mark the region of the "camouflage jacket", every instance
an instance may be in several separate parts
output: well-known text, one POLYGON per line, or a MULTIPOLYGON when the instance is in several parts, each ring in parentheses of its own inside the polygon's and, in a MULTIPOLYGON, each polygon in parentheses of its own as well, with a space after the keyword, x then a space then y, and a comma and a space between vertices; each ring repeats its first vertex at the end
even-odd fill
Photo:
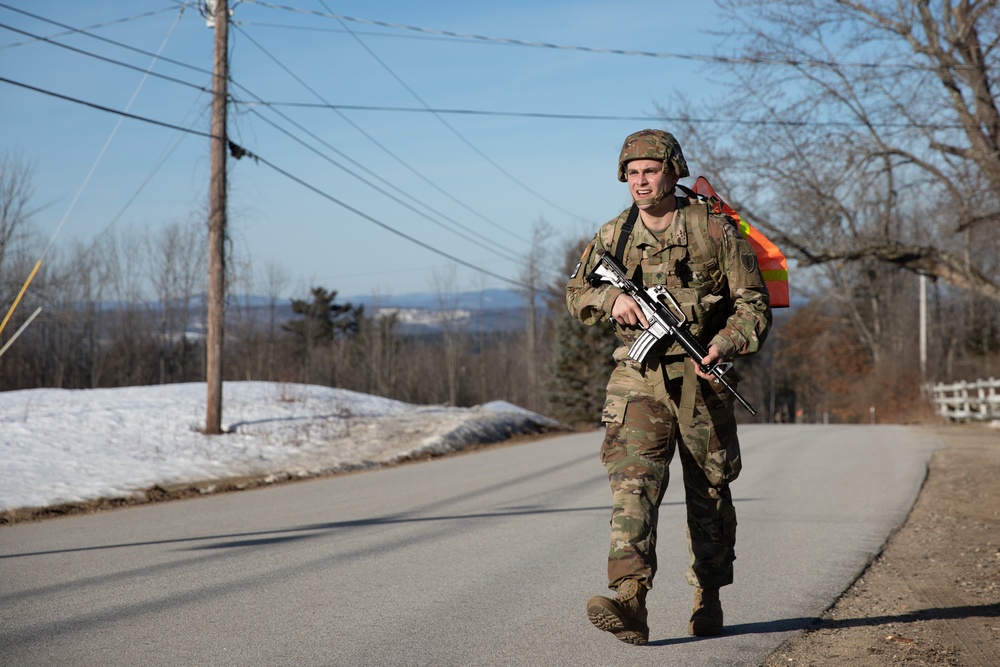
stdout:
MULTIPOLYGON (((706 204, 677 197, 678 209, 662 243, 637 219, 622 260, 633 278, 638 267, 644 287, 662 284, 676 297, 689 319, 691 332, 706 346, 717 345, 727 360, 758 351, 769 330, 772 318, 768 293, 753 250, 729 218, 710 213, 706 204)), ((622 291, 606 283, 594 288, 585 280, 597 262, 599 250, 613 252, 617 234, 629 214, 628 208, 616 218, 603 225, 585 250, 578 267, 568 282, 566 298, 569 311, 584 324, 591 325, 610 318, 613 304, 622 291)), ((616 325, 615 330, 622 345, 614 354, 620 362, 642 330, 616 325)), ((677 343, 661 340, 653 352, 662 357, 680 356, 685 353, 677 343)))

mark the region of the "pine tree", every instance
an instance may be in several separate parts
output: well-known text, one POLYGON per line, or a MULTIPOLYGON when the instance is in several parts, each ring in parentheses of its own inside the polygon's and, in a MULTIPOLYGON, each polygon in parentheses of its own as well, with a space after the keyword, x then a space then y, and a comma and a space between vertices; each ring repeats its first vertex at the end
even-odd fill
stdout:
POLYGON ((546 387, 546 394, 550 415, 569 423, 600 423, 606 395, 606 385, 614 364, 612 354, 617 345, 610 322, 587 327, 566 312, 557 321, 557 350, 546 387))
MULTIPOLYGON (((563 299, 555 299, 549 304, 551 311, 560 313, 556 316, 556 354, 549 368, 549 378, 545 385, 546 398, 549 415, 571 424, 582 423, 598 424, 601 420, 606 396, 606 386, 611 372, 615 365, 612 355, 618 344, 610 321, 588 327, 568 313, 563 299)), ((580 242, 569 249, 566 258, 566 275, 571 274, 586 243, 580 242)), ((553 287, 555 292, 561 293, 562 285, 553 287)))
POLYGON ((339 337, 352 335, 358 330, 360 320, 364 317, 363 306, 354 307, 350 303, 342 304, 334 303, 338 292, 320 287, 311 288, 312 300, 292 299, 292 311, 302 317, 281 325, 283 329, 291 334, 295 340, 295 355, 304 362, 305 381, 310 381, 313 352, 318 347, 327 346, 339 337))

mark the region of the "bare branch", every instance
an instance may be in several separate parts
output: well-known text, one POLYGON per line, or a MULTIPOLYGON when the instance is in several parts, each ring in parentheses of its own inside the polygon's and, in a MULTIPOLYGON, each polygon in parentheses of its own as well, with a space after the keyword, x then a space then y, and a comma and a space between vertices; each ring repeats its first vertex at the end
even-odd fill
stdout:
POLYGON ((822 253, 811 252, 807 255, 803 255, 799 265, 804 267, 838 261, 853 261, 871 258, 899 266, 915 273, 943 280, 951 284, 978 294, 987 298, 1000 302, 1000 285, 990 280, 977 269, 967 264, 951 254, 932 247, 891 243, 860 246, 843 251, 822 253))

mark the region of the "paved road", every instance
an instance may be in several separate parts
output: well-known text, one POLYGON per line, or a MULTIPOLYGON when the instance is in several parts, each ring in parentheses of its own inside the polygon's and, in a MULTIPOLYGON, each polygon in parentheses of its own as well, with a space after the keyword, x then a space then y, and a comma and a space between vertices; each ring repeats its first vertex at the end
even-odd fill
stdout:
POLYGON ((634 648, 590 627, 584 612, 586 598, 603 591, 610 495, 596 454, 600 433, 571 435, 396 468, 261 490, 0 528, 0 664, 14 666, 225 665, 455 665, 634 666, 636 660, 663 665, 754 665, 833 602, 904 519, 918 492, 935 439, 899 426, 749 426, 742 430, 745 470, 733 487, 740 523, 736 584, 723 590, 728 634, 709 640, 685 635, 692 590, 683 582, 687 556, 682 519, 682 487, 675 482, 665 496, 660 533, 660 574, 649 598, 651 643, 634 648))

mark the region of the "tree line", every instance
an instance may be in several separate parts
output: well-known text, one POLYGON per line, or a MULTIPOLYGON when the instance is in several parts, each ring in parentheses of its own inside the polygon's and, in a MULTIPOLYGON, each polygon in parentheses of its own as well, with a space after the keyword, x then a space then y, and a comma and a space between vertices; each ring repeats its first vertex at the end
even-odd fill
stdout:
MULTIPOLYGON (((273 263, 254 277, 249 260, 231 257, 230 296, 226 311, 225 379, 324 384, 419 404, 474 405, 500 399, 576 424, 599 424, 615 340, 609 326, 585 327, 568 315, 562 295, 565 280, 589 239, 580 238, 564 247, 541 248, 540 240, 554 238, 544 229, 521 277, 538 289, 524 291, 523 328, 490 331, 458 313, 453 280, 439 280, 438 329, 418 335, 404 333, 398 314, 339 301, 337 290, 316 284, 289 300, 287 275, 273 263), (544 308, 531 308, 539 294, 547 295, 544 308), (252 302, 244 294, 261 295, 252 302)), ((776 311, 776 323, 762 353, 740 363, 741 390, 758 409, 761 421, 869 421, 873 407, 878 419, 904 419, 921 410, 921 380, 973 379, 1000 374, 1000 308, 975 294, 933 283, 928 294, 928 365, 923 378, 916 351, 918 336, 918 279, 905 269, 873 261, 840 266, 839 280, 851 289, 815 291, 789 311, 776 311)), ((42 265, 11 323, 15 325, 40 306, 42 313, 0 359, 0 391, 42 387, 91 388, 204 381, 205 355, 203 339, 206 223, 196 217, 154 230, 110 229, 91 240, 55 249, 42 265)), ((26 219, 7 221, 0 253, 0 303, 12 303, 44 246, 26 219)), ((0 211, 27 210, 8 201, 0 211)), ((16 180, 0 171, 0 184, 16 180)), ((792 273, 793 296, 800 284, 792 273)))
MULTIPOLYGON (((694 104, 682 91, 660 110, 681 142, 693 173, 703 172, 748 222, 761 229, 789 254, 793 309, 776 312, 776 323, 761 353, 740 363, 741 389, 766 421, 881 421, 910 419, 922 410, 921 383, 1000 377, 1000 106, 995 73, 1000 70, 1000 4, 995 0, 778 3, 767 0, 719 0, 719 46, 743 53, 727 60, 733 95, 694 104), (927 325, 919 318, 923 299, 927 325), (926 364, 920 357, 925 334, 926 364)), ((289 285, 281 268, 270 264, 255 276, 248 258, 230 258, 229 294, 262 294, 269 305, 262 309, 233 296, 227 306, 226 379, 322 383, 414 402, 466 405, 501 399, 573 422, 598 422, 614 343, 607 327, 586 328, 570 318, 561 299, 563 283, 588 239, 559 239, 540 226, 524 265, 526 323, 522 330, 483 332, 447 316, 433 336, 402 336, 398 320, 336 302, 335 286, 313 285, 296 296, 292 322, 280 322, 276 315, 289 285), (536 309, 536 294, 553 294, 546 308, 536 309)), ((155 231, 109 230, 97 238, 59 249, 44 265, 0 342, 39 305, 43 312, 0 360, 0 390, 47 386, 92 387, 204 380, 204 351, 199 337, 188 335, 202 308, 206 214, 155 231)), ((22 161, 3 155, 0 159, 0 307, 9 307, 44 246, 30 231, 31 174, 22 161)), ((447 314, 450 289, 442 287, 441 310, 447 314)))
POLYGON ((685 151, 749 222, 763 231, 792 257, 792 290, 809 303, 775 331, 764 355, 778 354, 784 368, 774 381, 793 387, 804 409, 857 420, 871 407, 890 413, 915 402, 920 382, 997 376, 1000 323, 1000 115, 996 74, 1000 69, 1000 4, 993 0, 865 2, 826 0, 780 4, 767 0, 719 0, 719 44, 740 57, 728 59, 725 73, 732 95, 698 105, 680 95, 661 111, 687 141, 685 151), (919 275, 927 280, 927 368, 920 372, 919 275), (706 125, 705 116, 722 122, 706 125))
MULTIPOLYGON (((108 230, 94 240, 51 252, 28 288, 2 340, 8 340, 14 328, 39 306, 43 310, 0 359, 0 391, 43 387, 86 388, 205 381, 205 354, 202 330, 205 319, 205 222, 193 221, 170 224, 157 231, 108 230)), ((314 285, 300 299, 279 296, 289 288, 287 274, 271 264, 255 282, 248 262, 233 259, 226 313, 225 379, 315 383, 359 391, 415 403, 469 405, 500 399, 541 410, 541 395, 526 379, 530 374, 525 356, 526 332, 470 330, 474 322, 442 310, 440 330, 422 335, 403 335, 397 314, 380 315, 338 300, 336 290, 314 285), (264 300, 243 297, 256 291, 264 300), (292 318, 282 316, 291 305, 292 318)), ((21 219, 0 254, 0 301, 9 308, 42 250, 43 242, 21 219)))

